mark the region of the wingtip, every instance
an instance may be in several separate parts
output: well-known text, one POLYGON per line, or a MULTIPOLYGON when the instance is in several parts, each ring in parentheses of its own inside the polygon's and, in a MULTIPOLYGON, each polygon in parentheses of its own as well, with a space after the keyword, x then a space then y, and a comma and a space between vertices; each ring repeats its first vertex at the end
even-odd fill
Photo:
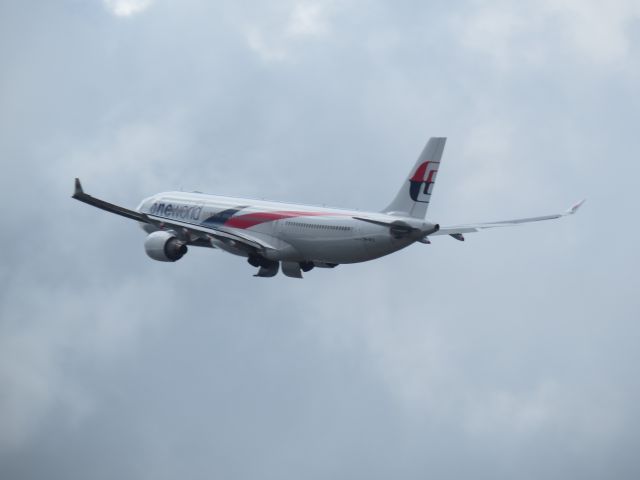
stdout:
POLYGON ((586 199, 584 199, 571 206, 565 213, 568 215, 575 214, 581 206, 585 203, 586 199))
POLYGON ((76 177, 75 180, 74 193, 73 198, 83 194, 84 192, 79 178, 76 177))

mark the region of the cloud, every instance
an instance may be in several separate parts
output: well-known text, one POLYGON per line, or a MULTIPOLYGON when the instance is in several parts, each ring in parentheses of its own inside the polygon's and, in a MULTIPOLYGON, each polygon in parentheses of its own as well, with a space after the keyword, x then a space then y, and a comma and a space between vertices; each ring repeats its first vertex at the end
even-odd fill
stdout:
MULTIPOLYGON (((176 175, 172 184, 179 188, 181 182, 188 173, 189 169, 181 167, 175 160, 188 153, 190 142, 190 133, 185 126, 185 120, 180 113, 167 112, 161 117, 150 119, 138 117, 134 120, 126 120, 117 114, 115 119, 104 121, 100 134, 76 144, 66 154, 65 162, 80 178, 94 182, 94 187, 105 188, 101 185, 95 185, 98 179, 122 177, 124 183, 135 179, 142 191, 152 191, 161 183, 159 178, 170 170, 176 175)), ((116 190, 123 188, 121 183, 116 190)))
POLYGON ((322 3, 299 3, 295 5, 293 10, 290 15, 289 21, 286 28, 287 34, 293 37, 298 36, 318 36, 324 34, 328 30, 327 20, 330 4, 326 2, 322 3))
POLYGON ((117 16, 124 17, 129 17, 141 13, 146 10, 152 5, 154 0, 103 0, 105 5, 110 12, 117 16))
POLYGON ((631 37, 633 26, 640 18, 640 5, 635 0, 618 0, 608 4, 593 0, 588 1, 568 0, 562 0, 556 1, 548 0, 543 4, 544 11, 547 21, 553 21, 554 17, 559 17, 566 32, 567 38, 577 52, 589 59, 598 63, 624 62, 630 56, 632 42, 631 37))
POLYGON ((455 17, 454 23, 461 33, 461 42, 466 48, 483 53, 501 68, 506 69, 518 66, 540 67, 551 59, 558 58, 559 61, 576 55, 585 62, 593 63, 597 65, 621 63, 628 59, 631 52, 632 25, 640 19, 640 8, 635 1, 622 0, 606 4, 595 0, 584 1, 568 0, 550 0, 543 2, 480 2, 463 14, 455 17))
POLYGON ((276 46, 274 41, 267 39, 260 29, 253 27, 248 27, 245 34, 247 43, 250 49, 254 52, 263 60, 269 62, 277 62, 286 60, 289 54, 284 46, 276 46))
POLYGON ((303 0, 286 3, 284 7, 273 12, 266 18, 258 19, 246 28, 246 40, 249 48, 260 56, 265 62, 279 62, 290 58, 292 49, 304 39, 319 38, 328 34, 330 30, 329 18, 337 11, 337 3, 333 0, 303 0))
MULTIPOLYGON (((28 303, 18 300, 5 304, 3 311, 5 321, 0 326, 0 383, 3 392, 0 398, 0 451, 13 451, 29 441, 42 425, 51 411, 59 411, 71 425, 80 422, 94 411, 94 398, 80 386, 63 367, 66 357, 81 358, 91 357, 93 361, 107 365, 119 358, 135 345, 140 333, 162 326, 151 320, 154 316, 139 315, 138 298, 139 290, 132 280, 121 279, 117 287, 107 290, 111 300, 97 311, 92 307, 103 298, 99 291, 89 286, 73 288, 63 285, 30 285, 35 299, 28 303)), ((20 292, 30 282, 23 271, 17 271, 8 290, 8 295, 20 300, 20 292)), ((165 288, 157 285, 152 288, 159 293, 165 288)), ((151 313, 156 307, 149 306, 144 312, 151 313)), ((78 273, 85 278, 91 277, 86 273, 78 273)), ((65 255, 59 247, 57 255, 65 255)), ((160 298, 169 298, 166 291, 160 298)))

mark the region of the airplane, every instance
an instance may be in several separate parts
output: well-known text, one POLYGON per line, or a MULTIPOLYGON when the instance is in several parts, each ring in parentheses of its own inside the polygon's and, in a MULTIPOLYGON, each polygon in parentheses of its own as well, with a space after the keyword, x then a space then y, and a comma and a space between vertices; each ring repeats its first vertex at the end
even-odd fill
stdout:
POLYGON ((574 214, 584 202, 584 199, 562 213, 533 217, 482 223, 445 226, 425 220, 446 141, 446 137, 431 137, 394 199, 380 212, 368 212, 213 195, 196 192, 189 193, 176 191, 159 193, 143 200, 134 211, 85 194, 79 179, 75 178, 75 189, 72 198, 115 214, 137 221, 148 235, 144 243, 146 254, 155 261, 174 262, 186 255, 189 246, 216 248, 247 259, 249 264, 257 268, 256 277, 273 277, 281 270, 288 277, 298 278, 315 267, 332 268, 338 265, 369 261, 393 253, 415 243, 430 244, 433 236, 446 235, 463 242, 465 234, 491 228, 504 227, 559 218, 574 214))

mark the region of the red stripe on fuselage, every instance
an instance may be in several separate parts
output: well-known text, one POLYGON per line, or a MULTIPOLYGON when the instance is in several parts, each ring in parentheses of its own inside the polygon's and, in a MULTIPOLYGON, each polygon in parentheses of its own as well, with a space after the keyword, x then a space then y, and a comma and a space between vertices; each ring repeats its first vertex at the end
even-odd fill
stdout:
POLYGON ((335 216, 336 214, 323 213, 317 212, 282 211, 278 212, 255 212, 233 217, 224 223, 225 226, 242 229, 246 229, 263 223, 296 217, 313 216, 335 216))

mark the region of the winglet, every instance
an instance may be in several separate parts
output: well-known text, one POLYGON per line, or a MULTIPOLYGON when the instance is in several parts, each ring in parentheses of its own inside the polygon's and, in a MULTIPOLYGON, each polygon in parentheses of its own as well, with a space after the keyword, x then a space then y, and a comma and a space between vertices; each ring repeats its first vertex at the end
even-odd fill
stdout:
POLYGON ((578 210, 584 203, 586 200, 587 199, 583 199, 572 206, 564 212, 564 215, 570 215, 575 214, 578 210))
POLYGON ((79 178, 75 178, 75 185, 74 194, 72 197, 72 198, 76 198, 84 194, 84 192, 80 181, 79 178))

